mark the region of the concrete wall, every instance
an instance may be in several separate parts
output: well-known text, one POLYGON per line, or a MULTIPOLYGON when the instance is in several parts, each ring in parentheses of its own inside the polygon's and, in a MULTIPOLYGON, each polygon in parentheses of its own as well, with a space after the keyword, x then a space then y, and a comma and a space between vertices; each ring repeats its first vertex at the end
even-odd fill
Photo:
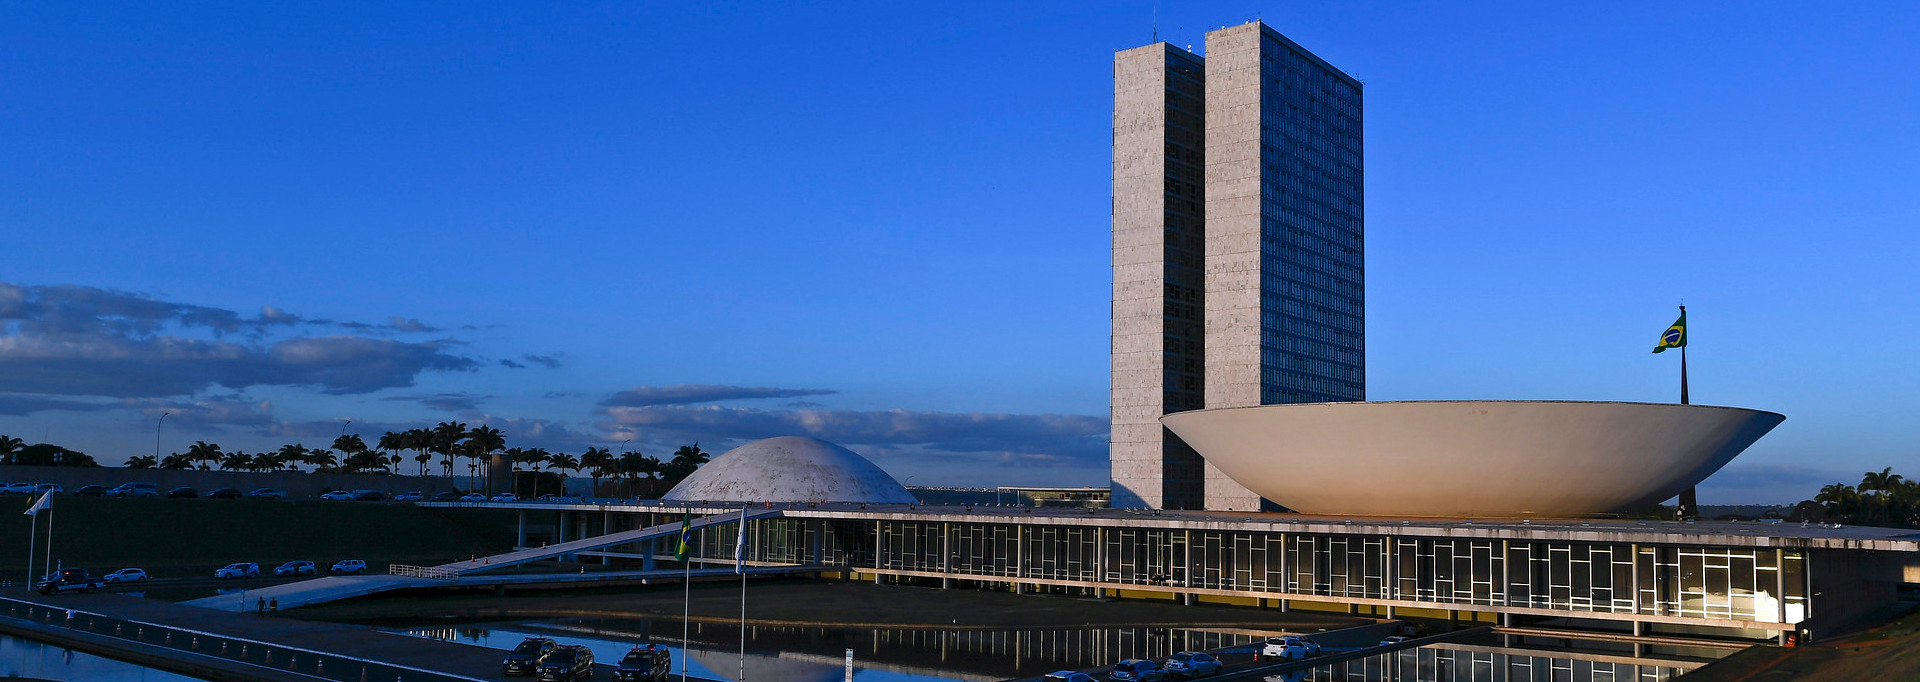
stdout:
MULTIPOLYGON (((1206 263, 1205 404, 1208 408, 1260 405, 1262 393, 1262 210, 1265 205, 1262 194, 1261 25, 1246 24, 1209 32, 1206 36, 1209 65, 1206 100, 1208 110, 1206 183, 1207 187, 1206 263)), ((1259 510, 1260 497, 1234 481, 1210 461, 1205 466, 1205 509, 1259 510)))
POLYGON ((0 466, 0 480, 7 482, 58 483, 69 493, 84 485, 95 484, 111 487, 128 482, 154 482, 162 492, 178 486, 192 486, 204 494, 216 488, 229 487, 245 491, 265 487, 282 488, 293 498, 315 497, 325 489, 375 489, 393 493, 415 490, 431 495, 439 491, 463 489, 468 485, 468 477, 460 474, 454 478, 358 474, 321 474, 289 471, 277 472, 248 472, 150 469, 140 470, 115 467, 89 468, 33 466, 0 466))

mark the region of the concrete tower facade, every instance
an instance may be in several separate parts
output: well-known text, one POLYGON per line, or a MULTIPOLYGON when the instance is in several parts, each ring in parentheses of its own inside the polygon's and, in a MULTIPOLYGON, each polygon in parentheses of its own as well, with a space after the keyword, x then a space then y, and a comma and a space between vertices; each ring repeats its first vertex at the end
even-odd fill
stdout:
POLYGON ((1157 421, 1167 413, 1203 408, 1204 242, 1205 81, 1203 59, 1163 42, 1120 52, 1115 58, 1112 235, 1111 459, 1114 506, 1198 509, 1204 502, 1203 459, 1157 421))
POLYGON ((1155 420, 1162 415, 1188 409, 1365 400, 1361 83, 1257 21, 1207 33, 1205 59, 1160 42, 1116 55, 1113 207, 1114 269, 1111 451, 1115 506, 1257 510, 1263 500, 1215 469, 1155 420))

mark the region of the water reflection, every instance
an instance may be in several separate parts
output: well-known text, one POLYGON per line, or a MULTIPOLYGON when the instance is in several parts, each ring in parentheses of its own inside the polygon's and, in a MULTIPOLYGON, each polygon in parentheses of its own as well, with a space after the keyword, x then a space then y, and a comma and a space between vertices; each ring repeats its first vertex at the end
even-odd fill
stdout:
POLYGON ((1464 645, 1440 644, 1352 660, 1265 678, 1269 682, 1655 682, 1669 680, 1704 665, 1706 661, 1680 657, 1667 658, 1622 656, 1599 652, 1591 653, 1464 645))
POLYGON ((189 682, 200 679, 147 668, 134 664, 72 651, 58 646, 8 636, 0 635, 0 677, 19 677, 97 682, 189 682))

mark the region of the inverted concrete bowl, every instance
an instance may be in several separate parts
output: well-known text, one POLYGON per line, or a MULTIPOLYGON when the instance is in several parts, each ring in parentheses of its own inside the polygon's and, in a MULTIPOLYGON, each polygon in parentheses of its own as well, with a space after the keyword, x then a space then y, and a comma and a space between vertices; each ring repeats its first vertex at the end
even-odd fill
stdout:
POLYGON ((1647 403, 1529 401, 1428 401, 1418 402, 1318 403, 1199 410, 1166 415, 1160 421, 1225 474, 1268 500, 1302 513, 1384 516, 1582 516, 1646 507, 1667 500, 1709 476, 1784 420, 1781 414, 1740 408, 1647 403))

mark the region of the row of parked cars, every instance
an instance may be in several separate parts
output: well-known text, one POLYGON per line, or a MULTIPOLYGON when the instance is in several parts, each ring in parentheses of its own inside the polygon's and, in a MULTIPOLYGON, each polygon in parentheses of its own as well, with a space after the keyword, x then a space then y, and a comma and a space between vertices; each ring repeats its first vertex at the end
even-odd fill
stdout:
MULTIPOLYGON (((1107 674, 1107 682, 1164 682, 1175 679, 1194 679, 1222 674, 1225 662, 1212 653, 1188 651, 1177 653, 1161 661, 1146 659, 1126 659, 1115 664, 1107 674)), ((1277 661, 1300 660, 1321 655, 1322 646, 1310 638, 1294 635, 1284 635, 1266 639, 1257 651, 1258 660, 1277 661)), ((1093 676, 1083 672, 1062 670, 1043 676, 1044 682, 1097 682, 1093 676)))
MULTIPOLYGON (((215 579, 242 579, 258 577, 261 570, 259 564, 252 562, 236 562, 214 571, 215 579)), ((297 560, 287 562, 273 569, 272 574, 276 577, 295 577, 315 575, 317 571, 315 561, 297 560)), ((367 567, 366 561, 357 559, 347 559, 333 563, 328 570, 328 575, 359 575, 366 573, 367 567)))
MULTIPOLYGON (((594 656, 588 647, 563 645, 547 637, 528 637, 507 654, 502 664, 502 674, 508 676, 532 676, 544 682, 571 682, 593 676, 594 656)), ((671 674, 671 654, 667 649, 651 644, 634 647, 623 656, 614 674, 614 679, 623 682, 665 682, 671 674)))

